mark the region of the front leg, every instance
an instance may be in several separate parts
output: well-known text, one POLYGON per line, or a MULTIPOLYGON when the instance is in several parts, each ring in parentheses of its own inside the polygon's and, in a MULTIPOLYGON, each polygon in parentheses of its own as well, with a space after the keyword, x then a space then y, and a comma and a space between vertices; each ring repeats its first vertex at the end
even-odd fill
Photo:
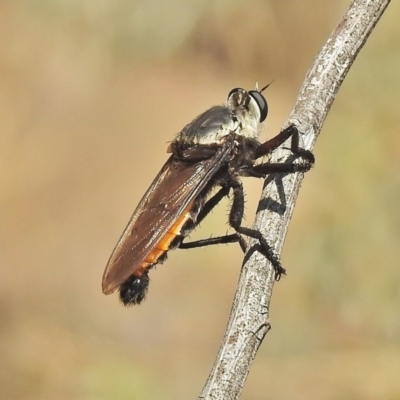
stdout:
POLYGON ((249 176, 258 177, 264 177, 269 174, 278 173, 284 173, 288 174, 290 173, 305 172, 309 171, 315 162, 315 158, 312 152, 299 147, 299 133, 297 129, 294 125, 291 125, 274 138, 260 146, 256 153, 256 156, 264 155, 263 151, 265 151, 268 147, 271 152, 271 148, 276 150, 277 144, 281 145, 283 139, 287 139, 291 137, 291 144, 290 149, 296 158, 302 158, 301 163, 265 163, 256 165, 252 167, 248 174, 249 176))
POLYGON ((299 147, 299 137, 300 135, 298 129, 293 125, 289 126, 291 127, 285 128, 287 129, 292 128, 290 129, 294 130, 291 136, 291 145, 290 149, 294 155, 298 157, 302 157, 304 161, 308 162, 310 164, 310 168, 315 162, 315 158, 312 152, 303 148, 299 147))
MULTIPOLYGON (((298 130, 294 125, 290 125, 290 126, 281 131, 278 135, 267 141, 259 146, 256 152, 256 159, 262 157, 271 153, 280 146, 288 139, 294 135, 298 134, 298 130)), ((297 146, 299 141, 297 137, 297 146)))
POLYGON ((311 151, 303 149, 299 147, 299 131, 295 125, 291 125, 281 131, 278 135, 271 139, 260 145, 256 151, 256 159, 267 155, 271 153, 280 146, 287 140, 291 138, 291 146, 290 150, 294 153, 293 154, 308 160, 312 164, 314 163, 315 159, 311 151))

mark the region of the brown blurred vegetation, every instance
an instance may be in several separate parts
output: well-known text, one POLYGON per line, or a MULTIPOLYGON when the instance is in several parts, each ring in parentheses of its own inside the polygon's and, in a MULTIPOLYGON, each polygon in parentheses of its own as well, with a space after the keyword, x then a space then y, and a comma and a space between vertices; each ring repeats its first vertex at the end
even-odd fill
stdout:
MULTIPOLYGON (((163 399, 196 398, 212 365, 227 320, 242 258, 238 245, 171 253, 168 262, 154 270, 148 298, 141 307, 124 309, 115 295, 107 297, 101 293, 100 282, 104 266, 133 209, 166 158, 166 144, 190 120, 210 105, 222 103, 232 86, 251 87, 276 79, 267 94, 271 110, 264 136, 274 135, 287 117, 307 68, 351 1, 295 1, 126 1, 0 0, 0 188, 0 398, 9 400, 64 399, 163 399)), ((399 3, 393 1, 357 60, 336 99, 315 151, 317 164, 305 179, 282 258, 289 275, 275 286, 271 312, 273 327, 257 357, 244 390, 242 399, 400 399, 400 212, 400 145, 399 126, 400 60, 399 3)), ((226 230, 227 203, 212 214, 195 238, 226 230)), ((247 224, 251 223, 262 182, 247 182, 247 224)))

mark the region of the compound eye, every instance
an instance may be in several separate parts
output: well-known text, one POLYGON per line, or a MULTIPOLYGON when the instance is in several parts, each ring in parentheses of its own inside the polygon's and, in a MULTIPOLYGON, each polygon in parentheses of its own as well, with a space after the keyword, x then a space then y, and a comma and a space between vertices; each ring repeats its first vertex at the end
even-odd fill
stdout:
POLYGON ((240 91, 241 91, 245 90, 241 88, 236 88, 232 89, 229 93, 227 98, 229 99, 232 95, 240 91))
POLYGON ((268 105, 266 100, 264 96, 259 92, 255 90, 251 90, 250 92, 249 90, 249 95, 254 99, 258 106, 260 111, 260 122, 263 122, 266 118, 268 114, 268 105))

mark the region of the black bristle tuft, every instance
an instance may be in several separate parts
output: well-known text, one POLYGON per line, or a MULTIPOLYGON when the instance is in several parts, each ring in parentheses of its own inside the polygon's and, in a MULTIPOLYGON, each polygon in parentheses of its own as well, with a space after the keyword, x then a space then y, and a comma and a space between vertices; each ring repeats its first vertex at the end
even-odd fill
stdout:
POLYGON ((133 275, 126 280, 120 287, 120 298, 124 305, 127 306, 139 304, 145 299, 148 289, 149 284, 149 280, 148 273, 146 272, 141 276, 137 276, 133 275))

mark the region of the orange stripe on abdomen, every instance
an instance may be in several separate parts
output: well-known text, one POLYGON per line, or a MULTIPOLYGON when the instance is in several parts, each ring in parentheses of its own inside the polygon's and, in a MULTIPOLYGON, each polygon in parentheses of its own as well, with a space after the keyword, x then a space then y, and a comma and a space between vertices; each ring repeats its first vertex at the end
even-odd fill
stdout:
POLYGON ((154 247, 137 269, 135 271, 133 275, 140 276, 149 268, 158 262, 159 258, 170 249, 170 245, 177 235, 180 235, 182 228, 187 221, 191 219, 190 213, 191 207, 189 207, 177 220, 161 239, 154 247))

